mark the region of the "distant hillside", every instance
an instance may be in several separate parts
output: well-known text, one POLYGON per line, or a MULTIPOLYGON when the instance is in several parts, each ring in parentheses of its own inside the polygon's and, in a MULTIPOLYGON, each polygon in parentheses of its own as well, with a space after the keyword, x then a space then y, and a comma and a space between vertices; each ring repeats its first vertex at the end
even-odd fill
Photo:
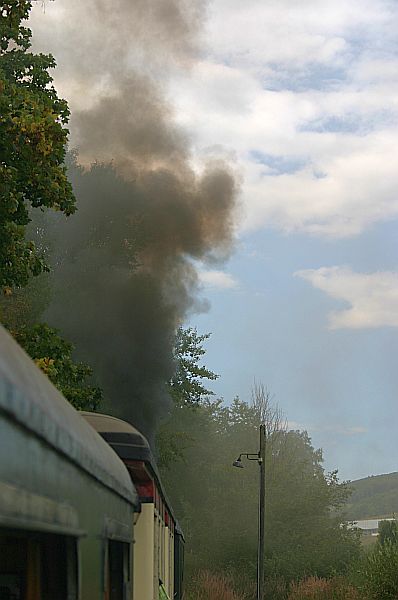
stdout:
POLYGON ((347 519, 364 519, 374 517, 391 516, 394 512, 398 517, 398 472, 374 476, 354 481, 350 485, 353 491, 346 508, 346 513, 347 519))

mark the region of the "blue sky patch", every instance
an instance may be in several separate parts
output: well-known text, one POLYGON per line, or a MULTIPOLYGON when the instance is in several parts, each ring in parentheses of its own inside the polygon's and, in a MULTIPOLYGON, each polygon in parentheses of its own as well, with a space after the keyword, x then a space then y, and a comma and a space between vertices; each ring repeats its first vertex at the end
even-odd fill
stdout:
POLYGON ((308 164, 308 160, 301 157, 294 157, 274 155, 269 154, 256 150, 251 150, 249 156, 254 162, 268 166, 272 172, 269 174, 280 175, 294 173, 303 169, 308 164))

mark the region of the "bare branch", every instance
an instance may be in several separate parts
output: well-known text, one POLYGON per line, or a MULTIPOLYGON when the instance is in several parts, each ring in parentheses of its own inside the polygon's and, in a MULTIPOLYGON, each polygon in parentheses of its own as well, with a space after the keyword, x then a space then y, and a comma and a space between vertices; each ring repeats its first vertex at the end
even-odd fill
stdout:
POLYGON ((46 1, 55 1, 53 0, 33 0, 33 2, 40 2, 44 13, 45 13, 46 3, 46 1))
POLYGON ((256 414, 259 425, 265 425, 266 447, 266 451, 268 467, 268 478, 273 479, 275 472, 275 464, 285 446, 288 424, 287 420, 279 406, 273 402, 273 396, 267 387, 262 384, 255 381, 252 389, 251 398, 251 404, 256 414))
POLYGON ((287 420, 279 406, 272 401, 274 397, 268 389, 263 383, 254 382, 251 395, 251 404, 258 418, 259 424, 264 424, 267 438, 269 438, 277 432, 286 432, 288 427, 287 420))

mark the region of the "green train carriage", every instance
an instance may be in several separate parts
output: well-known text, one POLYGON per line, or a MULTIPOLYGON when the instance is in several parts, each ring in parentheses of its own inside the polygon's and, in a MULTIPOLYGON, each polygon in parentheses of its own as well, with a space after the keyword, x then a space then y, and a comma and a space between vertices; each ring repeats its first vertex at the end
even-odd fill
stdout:
POLYGON ((0 600, 130 600, 133 592, 133 524, 140 507, 138 495, 126 469, 122 462, 104 440, 90 427, 54 387, 4 329, 0 328, 0 600))
POLYGON ((126 466, 139 495, 141 506, 141 512, 135 525, 134 590, 134 599, 139 600, 183 600, 184 537, 166 494, 148 441, 136 428, 126 422, 111 416, 97 413, 83 412, 81 414, 114 450, 126 466))

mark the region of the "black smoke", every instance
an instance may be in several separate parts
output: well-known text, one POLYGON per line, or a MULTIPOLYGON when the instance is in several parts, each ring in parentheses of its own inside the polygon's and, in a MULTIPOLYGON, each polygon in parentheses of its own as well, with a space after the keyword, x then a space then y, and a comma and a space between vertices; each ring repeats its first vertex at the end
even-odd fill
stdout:
POLYGON ((48 228, 52 249, 54 295, 46 316, 50 323, 57 325, 76 345, 79 355, 93 366, 107 398, 106 410, 133 423, 150 436, 170 403, 165 383, 173 373, 173 342, 175 330, 189 313, 198 309, 198 278, 195 261, 215 262, 226 258, 231 249, 234 230, 233 217, 237 191, 234 176, 224 164, 214 161, 207 163, 199 174, 192 169, 189 137, 174 123, 171 102, 165 99, 166 74, 179 65, 192 64, 197 48, 199 27, 204 15, 204 6, 199 2, 176 0, 106 2, 102 0, 80 2, 68 0, 68 9, 77 21, 89 19, 88 35, 75 47, 78 28, 61 49, 67 78, 76 77, 82 90, 86 80, 88 100, 74 98, 71 127, 78 151, 71 163, 70 176, 78 201, 78 212, 71 219, 49 218, 48 228))

